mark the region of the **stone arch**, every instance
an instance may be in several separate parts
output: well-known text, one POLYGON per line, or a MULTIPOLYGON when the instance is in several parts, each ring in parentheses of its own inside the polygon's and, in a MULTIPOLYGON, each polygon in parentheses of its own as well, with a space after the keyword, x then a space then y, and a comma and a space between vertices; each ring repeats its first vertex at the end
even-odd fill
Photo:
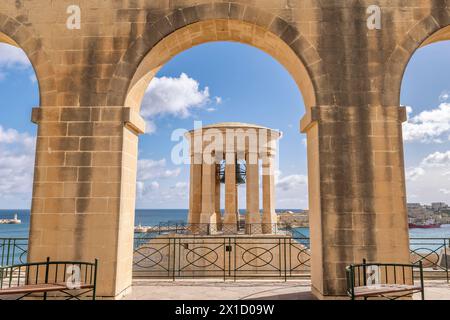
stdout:
POLYGON ((50 106, 55 104, 55 94, 56 90, 55 73, 51 61, 44 48, 41 40, 36 34, 30 25, 21 22, 13 18, 0 13, 0 42, 6 43, 20 48, 25 52, 32 65, 36 75, 39 88, 40 102, 40 106, 50 106))
POLYGON ((384 98, 383 104, 387 106, 396 106, 400 105, 400 96, 402 83, 406 69, 410 61, 417 50, 425 46, 442 41, 450 40, 450 18, 447 13, 444 17, 442 16, 431 15, 423 19, 412 27, 401 41, 396 47, 389 58, 386 67, 386 76, 384 82, 384 88, 383 92, 384 98))
POLYGON ((306 105, 310 107, 318 104, 317 89, 317 82, 324 78, 326 74, 322 60, 316 50, 296 28, 278 16, 251 6, 225 2, 213 4, 203 4, 176 10, 162 18, 152 25, 148 25, 144 34, 133 42, 119 63, 110 84, 107 105, 124 105, 135 109, 139 107, 145 90, 151 80, 162 66, 175 55, 196 45, 208 42, 219 41, 233 41, 251 45, 264 51, 273 57, 287 69, 296 81, 302 94, 306 105))

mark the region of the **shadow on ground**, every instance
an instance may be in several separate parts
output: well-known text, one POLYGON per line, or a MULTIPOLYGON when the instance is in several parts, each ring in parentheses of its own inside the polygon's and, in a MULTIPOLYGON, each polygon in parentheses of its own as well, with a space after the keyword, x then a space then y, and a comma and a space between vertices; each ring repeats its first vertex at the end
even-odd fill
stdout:
POLYGON ((311 292, 296 292, 294 293, 280 294, 272 295, 274 294, 269 294, 264 296, 256 297, 247 297, 241 300, 317 300, 311 292))

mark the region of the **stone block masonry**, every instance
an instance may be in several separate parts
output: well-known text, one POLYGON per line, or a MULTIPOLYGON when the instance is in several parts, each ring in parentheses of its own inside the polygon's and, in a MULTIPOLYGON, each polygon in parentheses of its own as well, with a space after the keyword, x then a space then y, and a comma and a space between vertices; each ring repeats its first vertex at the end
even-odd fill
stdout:
MULTIPOLYGON (((289 71, 302 93, 306 107, 302 128, 308 139, 309 201, 311 215, 312 283, 316 295, 321 298, 334 298, 344 294, 343 267, 362 258, 380 262, 408 262, 408 236, 401 123, 405 120, 404 111, 400 106, 400 90, 403 73, 413 53, 422 46, 450 38, 450 2, 443 0, 336 1, 298 0, 199 0, 136 0, 85 0, 76 4, 68 0, 37 0, 19 1, 0 1, 0 41, 22 48, 32 63, 37 75, 40 92, 40 106, 33 111, 33 120, 38 126, 30 240, 30 260, 67 259, 100 260, 98 295, 106 297, 121 297, 131 286, 132 246, 138 135, 144 131, 143 121, 139 116, 140 105, 147 86, 162 66, 175 55, 196 45, 213 41, 234 41, 254 46, 270 54, 289 71)), ((200 194, 194 189, 191 195, 197 200, 200 194)), ((200 169, 193 166, 192 172, 198 175, 200 169)))

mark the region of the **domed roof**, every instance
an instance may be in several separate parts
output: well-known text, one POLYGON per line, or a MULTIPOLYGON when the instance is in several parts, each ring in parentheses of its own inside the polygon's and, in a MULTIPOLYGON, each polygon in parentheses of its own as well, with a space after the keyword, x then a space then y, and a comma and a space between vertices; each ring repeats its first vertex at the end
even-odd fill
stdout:
MULTIPOLYGON (((222 122, 224 123, 219 123, 205 126, 201 128, 202 130, 207 129, 217 129, 221 130, 228 129, 248 129, 267 130, 277 133, 281 136, 282 136, 282 132, 281 131, 262 126, 254 124, 245 123, 237 122, 222 122)), ((201 129, 197 129, 189 131, 189 133, 193 133, 201 129)))
POLYGON ((203 127, 204 129, 219 128, 248 128, 263 129, 272 130, 272 129, 258 125, 246 123, 236 122, 222 122, 224 123, 219 123, 205 126, 203 127))

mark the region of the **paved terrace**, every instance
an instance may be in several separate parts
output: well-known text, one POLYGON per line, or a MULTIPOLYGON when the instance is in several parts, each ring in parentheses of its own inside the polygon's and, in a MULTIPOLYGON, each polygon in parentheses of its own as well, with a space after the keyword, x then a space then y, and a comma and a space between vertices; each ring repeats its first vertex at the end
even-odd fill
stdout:
MULTIPOLYGON (((265 281, 228 281, 194 280, 165 281, 145 280, 135 280, 133 284, 133 293, 125 298, 127 300, 316 300, 312 294, 309 280, 303 280, 283 282, 265 281)), ((428 300, 450 300, 450 285, 445 281, 425 281, 425 298, 428 300)), ((414 299, 420 300, 420 295, 414 295, 414 299)))

